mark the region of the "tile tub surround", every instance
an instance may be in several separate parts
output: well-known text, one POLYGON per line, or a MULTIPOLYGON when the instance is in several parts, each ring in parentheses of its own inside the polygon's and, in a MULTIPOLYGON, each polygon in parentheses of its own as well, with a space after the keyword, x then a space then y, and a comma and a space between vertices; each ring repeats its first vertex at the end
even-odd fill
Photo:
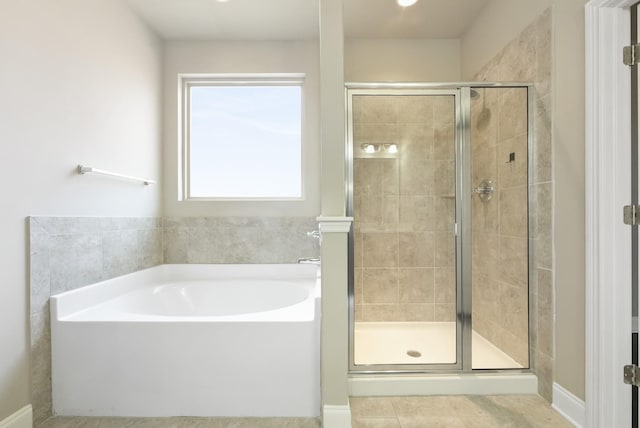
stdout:
POLYGON ((354 169, 355 309, 356 321, 378 322, 397 321, 453 321, 455 317, 455 260, 452 227, 454 220, 454 105, 452 96, 357 96, 353 98, 353 118, 354 146, 357 151, 363 143, 397 143, 399 152, 396 158, 365 158, 354 156, 354 169))
POLYGON ((49 302, 50 295, 77 288, 96 282, 156 265, 162 264, 162 222, 160 218, 37 217, 30 217, 28 221, 29 227, 30 272, 31 364, 32 402, 34 414, 34 426, 38 425, 51 416, 51 360, 49 302))
POLYGON ((165 217, 163 229, 164 239, 164 263, 227 263, 231 264, 278 263, 295 263, 299 257, 319 257, 319 239, 307 236, 307 232, 319 229, 314 217, 165 217))
MULTIPOLYGON (((539 392, 546 400, 551 401, 553 377, 553 291, 554 285, 552 233, 553 203, 552 199, 553 185, 551 119, 552 19, 551 9, 548 9, 535 20, 481 69, 472 79, 476 81, 514 81, 533 82, 535 90, 534 131, 533 156, 531 161, 533 181, 529 183, 530 207, 530 239, 534 249, 531 266, 529 290, 529 311, 531 367, 538 376, 539 384, 539 392)), ((498 166, 504 167, 502 156, 498 160, 498 166)))
POLYGON ((51 415, 51 374, 49 302, 50 295, 163 263, 294 263, 298 257, 319 257, 319 240, 307 236, 306 232, 317 229, 316 218, 205 217, 191 218, 109 218, 83 217, 29 217, 30 273, 32 403, 34 411, 34 426, 38 426, 51 415))

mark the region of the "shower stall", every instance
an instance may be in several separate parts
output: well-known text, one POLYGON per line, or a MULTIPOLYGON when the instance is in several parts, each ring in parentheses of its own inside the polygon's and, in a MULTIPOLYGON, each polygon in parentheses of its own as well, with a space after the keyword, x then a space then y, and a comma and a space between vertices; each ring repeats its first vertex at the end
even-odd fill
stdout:
POLYGON ((531 255, 529 193, 532 129, 531 86, 527 84, 483 83, 420 85, 414 84, 347 84, 348 212, 355 219, 349 240, 350 369, 352 373, 470 372, 530 368, 529 276, 531 255))

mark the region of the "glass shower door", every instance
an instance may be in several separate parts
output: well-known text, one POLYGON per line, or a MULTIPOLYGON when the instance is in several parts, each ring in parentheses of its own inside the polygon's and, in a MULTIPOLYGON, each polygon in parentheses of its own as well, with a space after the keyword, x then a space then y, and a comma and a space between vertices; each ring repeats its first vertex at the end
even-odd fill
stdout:
MULTIPOLYGON (((471 137, 471 202, 472 318, 473 322, 472 345, 473 352, 472 369, 529 368, 529 203, 528 199, 529 189, 529 122, 528 89, 524 87, 483 87, 471 89, 470 125, 471 137)), ((539 281, 541 287, 550 282, 542 276, 547 271, 541 270, 539 281)), ((540 334, 547 334, 548 328, 541 324, 540 334)), ((544 306, 545 313, 551 309, 544 306)))
POLYGON ((352 186, 349 207, 354 218, 352 262, 352 366, 352 370, 382 369, 414 369, 418 366, 452 368, 460 368, 460 352, 461 330, 457 320, 459 296, 456 267, 456 136, 459 91, 453 90, 382 90, 352 89, 348 95, 350 168, 352 186))
POLYGON ((550 351, 552 342, 549 259, 551 188, 545 170, 545 151, 551 134, 532 135, 533 109, 530 85, 514 86, 485 82, 476 87, 462 85, 456 88, 400 88, 391 86, 352 88, 347 90, 349 182, 348 213, 355 218, 350 239, 350 370, 368 372, 526 369, 536 364, 530 361, 530 325, 536 327, 539 354, 550 351), (530 167, 532 150, 538 150, 537 176, 530 167), (533 292, 529 287, 532 272, 537 275, 533 292), (530 236, 530 223, 537 226, 530 236), (540 251, 531 251, 538 244, 540 251))

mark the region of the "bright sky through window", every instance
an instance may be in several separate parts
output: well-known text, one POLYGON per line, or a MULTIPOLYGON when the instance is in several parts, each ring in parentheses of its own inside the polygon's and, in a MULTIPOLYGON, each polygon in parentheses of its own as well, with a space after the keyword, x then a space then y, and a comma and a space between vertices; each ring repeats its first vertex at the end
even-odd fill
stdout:
POLYGON ((192 85, 190 89, 189 147, 190 187, 190 198, 273 199, 298 199, 302 198, 301 108, 302 97, 300 85, 192 85))

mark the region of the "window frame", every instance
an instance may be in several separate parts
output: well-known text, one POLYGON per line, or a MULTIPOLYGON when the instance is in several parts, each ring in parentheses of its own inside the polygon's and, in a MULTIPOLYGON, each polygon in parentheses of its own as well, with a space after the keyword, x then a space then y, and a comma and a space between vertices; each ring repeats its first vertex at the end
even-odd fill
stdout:
POLYGON ((179 201, 189 202, 200 201, 205 202, 246 201, 285 202, 289 201, 298 202, 305 201, 305 73, 299 73, 233 74, 190 74, 178 74, 179 102, 178 126, 179 142, 178 159, 179 201), (190 188, 190 156, 191 152, 190 137, 191 97, 191 87, 221 86, 225 87, 236 86, 296 86, 300 88, 300 131, 300 196, 290 197, 275 196, 271 197, 252 197, 240 196, 236 197, 192 196, 190 188))

